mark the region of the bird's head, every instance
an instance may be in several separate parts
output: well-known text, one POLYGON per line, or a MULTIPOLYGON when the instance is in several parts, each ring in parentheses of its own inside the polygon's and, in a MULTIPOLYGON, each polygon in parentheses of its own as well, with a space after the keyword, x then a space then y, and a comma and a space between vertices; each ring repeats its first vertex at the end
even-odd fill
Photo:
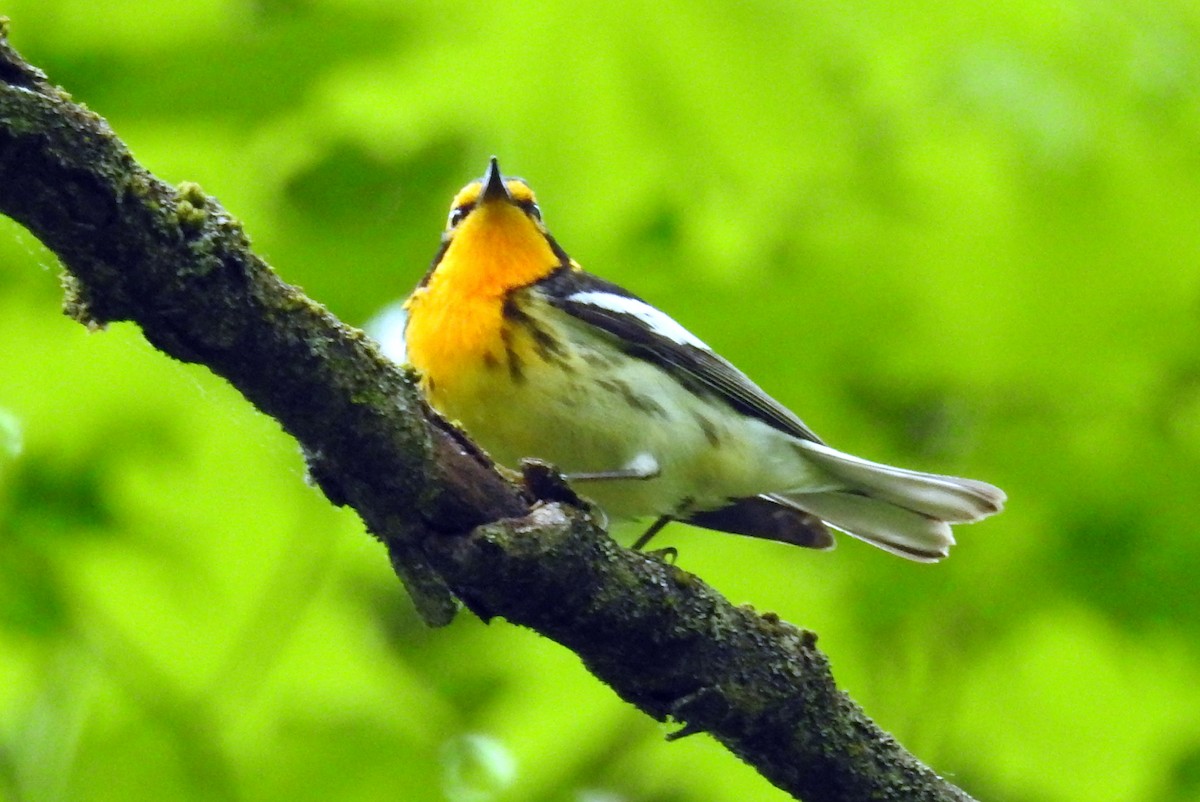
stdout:
POLYGON ((442 249, 433 272, 453 272, 457 279, 485 294, 502 294, 545 277, 558 267, 571 261, 547 232, 534 192, 523 179, 503 176, 497 160, 494 156, 482 178, 472 181, 457 193, 452 203, 443 237, 442 249))

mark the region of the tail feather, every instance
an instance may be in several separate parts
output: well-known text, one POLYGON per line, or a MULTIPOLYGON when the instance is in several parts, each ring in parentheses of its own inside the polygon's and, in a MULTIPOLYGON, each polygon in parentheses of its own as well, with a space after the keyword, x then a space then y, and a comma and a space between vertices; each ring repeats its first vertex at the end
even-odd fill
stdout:
POLYGON ((771 495, 772 499, 815 515, 831 526, 897 555, 922 562, 935 562, 946 557, 954 541, 949 524, 976 521, 1002 510, 1006 497, 1000 489, 980 481, 913 471, 872 462, 843 453, 819 443, 798 440, 797 446, 808 460, 845 485, 844 489, 811 493, 791 492, 771 495))
POLYGON ((850 492, 830 491, 821 493, 774 495, 782 502, 815 515, 833 527, 896 555, 920 562, 936 562, 948 556, 949 549, 955 542, 948 523, 895 505, 889 502, 850 492))
POLYGON ((980 481, 908 470, 869 461, 836 450, 822 444, 802 441, 797 444, 807 458, 835 477, 870 496, 948 523, 973 522, 1001 511, 1007 496, 998 488, 980 481))

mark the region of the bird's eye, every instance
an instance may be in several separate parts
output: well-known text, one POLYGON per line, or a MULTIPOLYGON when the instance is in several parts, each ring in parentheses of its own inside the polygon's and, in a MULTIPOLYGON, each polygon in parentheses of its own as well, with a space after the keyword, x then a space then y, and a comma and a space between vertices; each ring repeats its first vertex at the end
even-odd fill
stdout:
POLYGON ((447 224, 447 229, 453 229, 462 221, 470 210, 469 206, 460 206, 452 209, 449 214, 447 224))
POLYGON ((527 208, 529 215, 536 220, 541 221, 542 219, 542 214, 539 206, 535 203, 531 203, 527 208))

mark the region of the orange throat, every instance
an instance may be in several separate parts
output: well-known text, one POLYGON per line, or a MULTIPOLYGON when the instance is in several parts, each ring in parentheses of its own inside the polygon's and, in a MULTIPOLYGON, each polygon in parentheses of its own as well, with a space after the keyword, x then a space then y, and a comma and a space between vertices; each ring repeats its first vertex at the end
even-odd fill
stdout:
POLYGON ((426 285, 416 290, 406 304, 409 316, 406 332, 407 357, 419 372, 431 403, 447 412, 457 389, 479 377, 489 365, 499 365, 505 356, 505 327, 511 324, 504 316, 504 302, 511 292, 548 276, 560 263, 542 232, 520 209, 508 204, 491 204, 477 209, 454 236, 426 285))

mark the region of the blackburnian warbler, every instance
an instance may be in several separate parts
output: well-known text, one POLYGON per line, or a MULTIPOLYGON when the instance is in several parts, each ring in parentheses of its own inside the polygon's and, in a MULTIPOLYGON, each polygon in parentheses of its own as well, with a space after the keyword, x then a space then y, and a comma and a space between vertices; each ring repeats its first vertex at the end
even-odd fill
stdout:
POLYGON ((639 544, 669 520, 820 549, 835 545, 826 524, 903 557, 931 563, 945 557, 954 541, 948 524, 974 521, 1000 511, 1006 498, 1000 489, 978 481, 911 471, 867 461, 829 448, 798 418, 666 314, 619 287, 582 271, 548 232, 531 188, 521 179, 503 176, 494 157, 483 177, 468 184, 454 198, 440 248, 427 274, 406 302, 405 348, 408 361, 419 371, 424 392, 433 407, 457 422, 501 463, 514 467, 525 456, 549 460, 613 518, 656 517, 656 523, 639 544))

